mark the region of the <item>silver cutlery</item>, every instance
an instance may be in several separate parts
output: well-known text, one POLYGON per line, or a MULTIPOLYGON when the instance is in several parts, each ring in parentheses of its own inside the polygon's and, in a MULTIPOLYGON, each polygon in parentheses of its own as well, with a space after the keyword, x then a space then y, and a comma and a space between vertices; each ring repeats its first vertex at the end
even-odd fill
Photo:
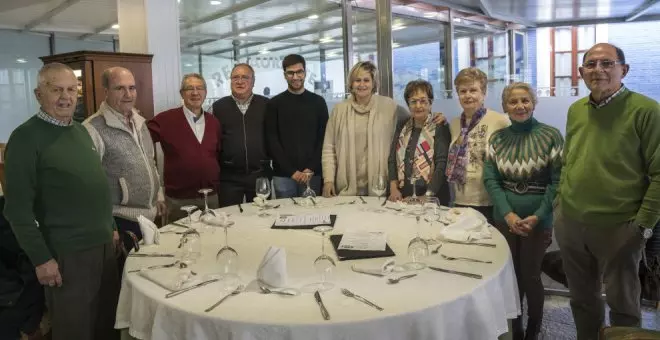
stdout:
POLYGON ((385 206, 388 200, 389 199, 385 198, 382 204, 381 205, 381 206, 385 206))
POLYGON ((239 202, 238 206, 240 213, 243 213, 244 211, 240 203, 239 202))
POLYGON ((373 303, 365 298, 358 295, 352 292, 347 289, 342 288, 341 290, 342 294, 348 297, 350 297, 362 302, 382 312, 383 308, 373 303))
POLYGON ((389 209, 400 212, 401 211, 403 210, 400 208, 388 207, 384 207, 387 209, 389 209))
POLYGON ((168 254, 152 253, 148 254, 142 253, 132 253, 127 256, 132 257, 174 257, 174 255, 172 254, 168 254))
POLYGON ((325 320, 330 320, 330 315, 325 306, 321 298, 319 291, 317 291, 314 293, 314 297, 316 301, 319 306, 322 316, 324 319, 325 320))
POLYGON ((335 204, 338 205, 351 205, 356 203, 356 201, 354 200, 350 202, 342 202, 335 204))
POLYGON ((367 203, 362 196, 359 196, 359 198, 362 202, 363 204, 367 204, 367 203))
POLYGON ((443 246, 443 244, 439 244, 435 249, 431 251, 431 254, 437 254, 442 246, 443 246))
POLYGON ((482 260, 466 257, 453 257, 442 254, 441 253, 441 257, 446 260, 450 261, 459 260, 471 262, 482 263, 491 264, 492 262, 493 261, 486 260, 482 260))
POLYGON ((189 287, 177 290, 173 292, 171 292, 165 295, 165 298, 170 298, 181 294, 189 291, 206 285, 212 283, 219 281, 219 279, 212 279, 194 285, 189 287))
POLYGON ((290 197, 290 198, 294 205, 299 205, 299 204, 294 198, 290 197))
POLYGON ((387 284, 395 284, 399 283, 399 281, 415 277, 418 274, 412 274, 408 275, 405 275, 393 278, 388 278, 387 284))
POLYGON ((309 197, 314 206, 316 206, 316 202, 314 198, 313 197, 309 197))
POLYGON ((276 209, 280 207, 280 204, 276 205, 270 208, 275 209, 276 209))
POLYGON ((385 275, 385 274, 367 270, 357 268, 354 264, 353 266, 351 266, 352 271, 363 274, 372 275, 370 276, 384 277, 385 275))
POLYGON ((448 240, 443 241, 447 243, 466 245, 470 245, 488 247, 495 248, 496 246, 495 244, 489 243, 484 243, 468 242, 460 241, 448 240))
POLYGON ((150 270, 164 268, 168 268, 173 267, 178 264, 180 263, 180 261, 176 261, 174 262, 169 264, 159 265, 155 265, 149 266, 145 268, 135 270, 131 270, 127 272, 129 273, 139 272, 142 271, 143 269, 150 270))
POLYGON ((297 294, 289 292, 278 290, 272 290, 267 287, 260 285, 259 286, 260 290, 262 294, 274 294, 288 296, 296 296, 297 294))
POLYGON ((479 279, 483 279, 482 275, 478 274, 462 272, 458 271, 445 269, 433 266, 428 266, 428 268, 437 271, 446 273, 459 275, 471 278, 479 279))
POLYGON ((188 229, 190 229, 190 226, 177 222, 172 222, 171 225, 172 225, 185 228, 188 229))
POLYGON ((245 287, 244 285, 239 285, 236 289, 227 295, 211 306, 206 309, 205 308, 205 312, 209 312, 215 308, 227 299, 232 296, 233 296, 237 295, 241 293, 245 287))

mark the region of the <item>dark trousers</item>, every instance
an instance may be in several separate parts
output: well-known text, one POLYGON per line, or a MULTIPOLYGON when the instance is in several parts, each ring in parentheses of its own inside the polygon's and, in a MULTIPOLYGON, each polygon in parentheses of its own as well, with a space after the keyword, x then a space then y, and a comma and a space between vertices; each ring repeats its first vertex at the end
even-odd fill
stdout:
MULTIPOLYGON (((174 222, 188 216, 187 212, 181 210, 181 207, 189 205, 193 205, 198 207, 202 212, 205 207, 205 203, 204 198, 200 198, 184 199, 173 198, 166 196, 166 203, 168 210, 168 218, 167 223, 174 222)), ((207 197, 207 204, 210 209, 215 209, 219 208, 218 195, 214 193, 207 197)))
POLYGON ((46 287, 45 295, 51 318, 53 340, 95 340, 118 339, 118 333, 114 328, 116 310, 119 292, 119 276, 113 243, 102 244, 86 250, 61 256, 56 259, 58 263, 63 283, 61 287, 46 287))
POLYGON ((604 321, 604 308, 601 294, 603 280, 605 284, 606 299, 610 309, 610 321, 613 326, 639 327, 641 319, 639 265, 645 243, 638 226, 631 222, 606 224, 584 223, 573 220, 562 213, 561 204, 554 209, 555 235, 559 246, 571 296, 571 307, 577 331, 578 340, 598 339, 600 329, 604 321))
MULTIPOLYGON (((517 235, 509 231, 508 225, 501 223, 496 223, 494 226, 505 236, 511 252, 515 270, 521 305, 525 296, 527 299, 528 325, 527 329, 528 339, 539 333, 542 322, 544 301, 544 288, 541 279, 541 266, 544 256, 546 248, 546 235, 542 229, 535 229, 526 237, 517 235)), ((520 317, 513 322, 513 340, 522 339, 522 318, 520 317)))
POLYGON ((32 334, 38 330, 45 309, 44 292, 43 286, 39 283, 36 276, 24 282, 22 293, 13 306, 0 307, 0 340, 17 340, 21 338, 20 332, 27 334, 32 334))
POLYGON ((221 173, 218 197, 220 207, 224 207, 243 203, 245 197, 245 202, 252 202, 256 194, 256 179, 260 177, 271 178, 266 171, 261 171, 248 174, 242 174, 229 171, 225 171, 221 173))
POLYGON ((495 226, 494 218, 493 217, 493 206, 471 206, 455 204, 455 207, 466 208, 471 208, 476 210, 486 217, 488 224, 495 226))
MULTIPOLYGON (((142 236, 139 224, 138 222, 118 217, 114 217, 115 222, 117 226, 121 241, 126 253, 130 253, 135 247, 135 240, 130 236, 128 232, 130 232, 136 235, 138 242, 142 239, 142 236)), ((126 256, 123 252, 119 252, 117 256, 118 267, 118 271, 122 276, 124 265, 126 260, 126 256)))

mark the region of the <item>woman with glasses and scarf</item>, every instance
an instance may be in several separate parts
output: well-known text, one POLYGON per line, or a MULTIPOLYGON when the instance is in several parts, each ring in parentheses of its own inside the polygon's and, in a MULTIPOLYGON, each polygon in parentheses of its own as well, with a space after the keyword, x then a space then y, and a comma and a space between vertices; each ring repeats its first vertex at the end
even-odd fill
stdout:
POLYGON ((522 319, 520 315, 513 323, 513 340, 537 339, 542 323, 544 296, 544 290, 540 275, 543 258, 545 253, 547 236, 552 229, 552 206, 561 172, 561 155, 564 142, 561 133, 555 128, 537 121, 533 116, 537 100, 533 89, 527 83, 513 83, 504 89, 502 95, 502 105, 505 112, 509 115, 512 125, 493 134, 490 139, 487 158, 484 170, 484 184, 494 204, 494 215, 495 225, 507 240, 511 251, 518 283, 520 302, 526 295, 528 319, 526 332, 523 336, 522 319))
POLYGON ((438 197, 442 205, 448 205, 450 198, 449 190, 444 172, 446 167, 450 135, 447 123, 436 124, 432 119, 431 108, 434 99, 432 86, 429 82, 422 80, 416 80, 408 83, 404 91, 404 96, 412 117, 398 125, 395 131, 389 157, 389 162, 390 201, 398 201, 413 194, 413 185, 410 179, 416 179, 414 184, 417 195, 424 195, 427 191, 438 197))
POLYGON ((486 217, 489 223, 493 224, 492 216, 493 210, 491 199, 483 183, 483 168, 490 136, 497 131, 511 124, 505 115, 485 108, 484 104, 487 88, 488 79, 485 73, 477 68, 472 67, 461 70, 457 75, 454 82, 458 95, 459 102, 463 110, 462 114, 458 117, 453 119, 450 124, 451 137, 446 174, 448 180, 454 193, 454 205, 458 207, 469 207, 478 211, 486 217))

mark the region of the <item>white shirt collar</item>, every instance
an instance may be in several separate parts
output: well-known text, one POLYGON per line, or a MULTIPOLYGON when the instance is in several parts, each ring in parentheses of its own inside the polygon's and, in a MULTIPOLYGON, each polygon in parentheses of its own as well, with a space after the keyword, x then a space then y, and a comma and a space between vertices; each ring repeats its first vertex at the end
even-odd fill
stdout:
POLYGON ((185 113, 187 119, 192 122, 197 123, 204 120, 205 119, 203 110, 202 109, 202 113, 197 121, 195 121, 196 115, 189 109, 184 105, 181 107, 183 107, 184 115, 185 113))

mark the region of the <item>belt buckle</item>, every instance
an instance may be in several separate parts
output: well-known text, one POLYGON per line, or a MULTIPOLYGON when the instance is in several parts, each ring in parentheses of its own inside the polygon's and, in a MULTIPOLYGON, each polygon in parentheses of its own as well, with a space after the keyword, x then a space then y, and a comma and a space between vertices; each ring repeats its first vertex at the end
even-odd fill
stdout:
POLYGON ((523 182, 519 182, 518 184, 517 182, 514 188, 515 192, 519 194, 525 194, 528 190, 529 187, 527 183, 523 182))

